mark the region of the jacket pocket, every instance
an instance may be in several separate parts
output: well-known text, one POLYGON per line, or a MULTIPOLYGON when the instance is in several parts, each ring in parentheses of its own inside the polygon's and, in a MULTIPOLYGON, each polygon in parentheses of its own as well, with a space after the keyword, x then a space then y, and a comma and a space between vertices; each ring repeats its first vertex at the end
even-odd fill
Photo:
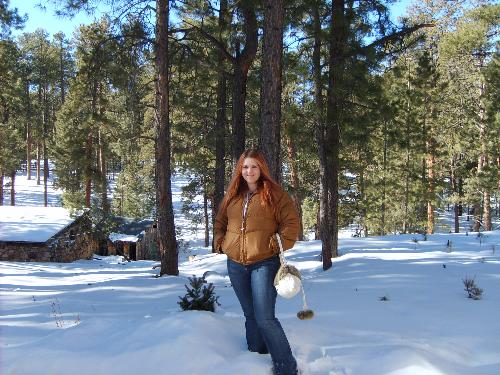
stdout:
POLYGON ((233 259, 238 259, 239 250, 240 242, 240 234, 229 231, 227 231, 225 235, 224 239, 222 243, 222 249, 226 255, 233 259))
POLYGON ((270 239, 271 235, 269 232, 259 231, 254 231, 246 234, 247 237, 245 242, 246 258, 247 262, 251 263, 269 258, 277 254, 270 248, 270 239))

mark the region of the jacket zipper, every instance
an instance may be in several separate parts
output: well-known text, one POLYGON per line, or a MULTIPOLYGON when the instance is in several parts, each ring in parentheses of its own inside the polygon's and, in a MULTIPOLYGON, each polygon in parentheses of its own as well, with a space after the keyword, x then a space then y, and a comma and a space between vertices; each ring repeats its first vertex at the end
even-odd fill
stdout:
POLYGON ((243 210, 242 215, 242 220, 241 229, 242 241, 240 241, 240 251, 243 263, 244 264, 246 264, 245 238, 246 228, 246 219, 248 214, 248 210, 250 202, 255 193, 250 194, 248 192, 247 195, 244 200, 243 210))

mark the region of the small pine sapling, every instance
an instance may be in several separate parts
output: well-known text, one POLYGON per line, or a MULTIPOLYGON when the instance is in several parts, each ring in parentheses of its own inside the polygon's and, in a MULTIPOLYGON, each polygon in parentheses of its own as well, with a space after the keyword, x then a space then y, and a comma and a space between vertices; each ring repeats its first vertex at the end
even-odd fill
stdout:
POLYGON ((481 232, 478 232, 477 235, 478 240, 479 239, 480 245, 481 247, 485 239, 485 235, 481 232))
POLYGON ((483 289, 479 288, 476 284, 474 278, 470 278, 466 277, 466 278, 462 280, 465 288, 464 290, 468 293, 468 298, 472 299, 477 300, 481 299, 483 291, 483 289))
POLYGON ((452 241, 450 240, 448 240, 446 246, 447 252, 450 253, 452 252, 452 241))
POLYGON ((189 310, 208 311, 215 312, 215 304, 220 305, 218 301, 219 297, 215 295, 213 284, 206 281, 204 277, 198 277, 194 276, 189 278, 190 286, 185 285, 187 292, 183 298, 179 296, 180 300, 178 303, 183 311, 189 310))

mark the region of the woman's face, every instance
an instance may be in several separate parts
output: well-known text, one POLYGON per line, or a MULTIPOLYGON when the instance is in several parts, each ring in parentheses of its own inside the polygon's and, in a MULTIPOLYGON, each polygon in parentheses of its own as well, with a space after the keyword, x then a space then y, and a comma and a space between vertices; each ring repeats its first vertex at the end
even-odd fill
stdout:
POLYGON ((245 180, 248 184, 256 184, 260 177, 260 168, 257 162, 254 158, 245 158, 244 161, 242 168, 242 175, 245 180))

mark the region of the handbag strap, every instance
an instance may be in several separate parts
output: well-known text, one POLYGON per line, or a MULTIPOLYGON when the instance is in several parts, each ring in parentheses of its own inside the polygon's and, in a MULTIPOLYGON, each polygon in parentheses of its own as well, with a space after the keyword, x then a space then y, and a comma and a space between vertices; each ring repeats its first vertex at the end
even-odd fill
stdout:
MULTIPOLYGON (((284 252, 282 242, 279 233, 275 233, 278 243, 280 249, 280 253, 279 253, 281 265, 284 266, 287 264, 284 254, 284 252)), ((304 288, 303 283, 301 280, 300 285, 302 294, 303 306, 303 310, 305 311, 309 309, 307 303, 304 288)))
POLYGON ((282 243, 281 238, 279 234, 280 233, 275 233, 276 238, 280 249, 279 257, 280 255, 280 261, 282 265, 286 265, 287 264, 286 261, 284 254, 283 246, 282 243))

